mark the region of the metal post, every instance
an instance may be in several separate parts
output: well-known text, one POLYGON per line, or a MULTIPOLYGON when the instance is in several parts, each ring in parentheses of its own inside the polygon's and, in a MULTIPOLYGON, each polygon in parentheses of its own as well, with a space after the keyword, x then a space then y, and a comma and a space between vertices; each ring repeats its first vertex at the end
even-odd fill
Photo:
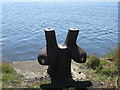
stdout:
POLYGON ((68 34, 66 38, 65 43, 62 45, 57 45, 57 43, 54 29, 45 29, 46 43, 46 47, 42 49, 38 57, 38 60, 41 65, 47 65, 49 66, 48 70, 48 74, 49 74, 51 78, 51 82, 53 83, 60 82, 69 82, 69 80, 72 80, 71 71, 71 59, 72 59, 77 62, 79 63, 83 63, 86 62, 86 52, 76 44, 76 42, 79 31, 78 29, 71 28, 70 30, 69 28, 68 34))

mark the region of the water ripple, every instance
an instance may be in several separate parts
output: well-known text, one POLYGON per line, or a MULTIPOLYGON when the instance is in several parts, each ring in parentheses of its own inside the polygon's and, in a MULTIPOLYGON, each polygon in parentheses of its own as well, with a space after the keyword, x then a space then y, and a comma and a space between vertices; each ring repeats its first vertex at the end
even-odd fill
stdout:
POLYGON ((63 44, 65 39, 67 35, 68 29, 72 27, 77 28, 80 30, 78 39, 77 40, 78 45, 87 51, 87 53, 92 55, 95 54, 99 56, 101 56, 108 52, 110 48, 114 48, 114 46, 116 46, 118 40, 117 35, 118 37, 117 26, 118 21, 117 18, 117 3, 107 3, 109 4, 102 3, 96 4, 98 3, 91 3, 93 4, 85 3, 4 3, 3 6, 3 22, 2 24, 3 28, 2 32, 3 48, 3 60, 9 61, 18 60, 29 60, 36 59, 40 49, 45 46, 46 41, 45 40, 44 28, 54 28, 56 32, 56 35, 58 44, 63 44))

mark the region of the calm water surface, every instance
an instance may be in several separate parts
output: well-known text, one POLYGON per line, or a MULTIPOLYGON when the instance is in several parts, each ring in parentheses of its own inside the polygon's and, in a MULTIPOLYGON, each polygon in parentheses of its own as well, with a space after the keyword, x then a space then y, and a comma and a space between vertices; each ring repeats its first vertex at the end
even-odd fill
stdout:
POLYGON ((47 28, 54 28, 56 31, 56 35, 58 44, 63 44, 63 43, 65 39, 69 28, 76 28, 80 29, 79 38, 78 36, 77 42, 80 47, 84 49, 85 49, 88 54, 93 55, 95 54, 100 57, 104 55, 110 51, 112 49, 116 47, 118 40, 118 25, 117 27, 118 19, 118 10, 117 3, 79 3, 72 3, 68 2, 56 3, 52 3, 48 2, 44 3, 37 2, 37 3, 24 2, 18 3, 3 3, 2 20, 2 42, 3 40, 2 47, 3 45, 2 50, 3 56, 2 54, 3 61, 7 61, 28 60, 32 60, 37 59, 38 54, 41 48, 45 46, 45 40, 44 29, 47 28))

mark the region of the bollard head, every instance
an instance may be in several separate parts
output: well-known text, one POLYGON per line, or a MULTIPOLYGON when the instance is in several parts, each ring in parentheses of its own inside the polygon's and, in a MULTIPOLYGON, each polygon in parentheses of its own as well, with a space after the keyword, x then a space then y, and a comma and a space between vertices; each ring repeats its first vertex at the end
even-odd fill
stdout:
POLYGON ((50 28, 46 28, 45 31, 54 31, 54 29, 50 28))
POLYGON ((46 44, 48 49, 49 47, 49 49, 52 48, 58 48, 57 42, 56 39, 55 30, 51 28, 48 28, 44 30, 46 39, 46 44))
POLYGON ((80 29, 74 28, 70 28, 67 35, 65 42, 65 45, 67 45, 67 47, 72 47, 76 45, 76 41, 78 36, 79 30, 80 29))
POLYGON ((69 30, 74 31, 79 31, 79 29, 75 28, 69 28, 69 30))

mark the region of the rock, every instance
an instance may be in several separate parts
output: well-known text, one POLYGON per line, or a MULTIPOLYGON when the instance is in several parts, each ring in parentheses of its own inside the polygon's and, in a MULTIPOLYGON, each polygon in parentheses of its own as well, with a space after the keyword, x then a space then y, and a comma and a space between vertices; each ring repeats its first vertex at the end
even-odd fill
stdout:
POLYGON ((80 64, 73 61, 72 60, 71 70, 73 79, 76 81, 79 79, 80 80, 86 78, 86 76, 82 71, 81 73, 81 69, 79 67, 80 64))
POLYGON ((47 71, 47 67, 49 66, 43 66, 39 64, 37 60, 34 60, 30 61, 16 61, 11 64, 12 66, 15 70, 17 74, 27 80, 36 80, 37 78, 44 77, 42 78, 48 77, 47 71))
MULTIPOLYGON (((28 81, 31 80, 39 80, 49 77, 48 73, 47 75, 47 70, 48 66, 44 66, 39 64, 37 60, 34 60, 30 61, 16 61, 12 63, 12 65, 15 70, 19 76, 23 78, 27 81, 28 79, 28 81)), ((73 79, 77 81, 79 79, 80 80, 86 78, 86 76, 82 71, 81 73, 81 69, 79 67, 80 64, 73 61, 72 62, 71 67, 71 71, 73 78, 73 79)))
MULTIPOLYGON (((35 83, 33 82, 40 81, 38 82, 42 81, 44 82, 45 80, 46 84, 50 79, 48 73, 47 75, 47 70, 48 66, 44 66, 39 64, 37 60, 34 60, 30 61, 16 61, 11 64, 19 76, 23 78, 24 81, 26 81, 30 83, 35 83)), ((95 74, 94 76, 92 69, 88 69, 87 67, 82 64, 77 63, 72 60, 71 69, 72 76, 75 81, 85 81, 89 80, 94 77, 95 79, 95 74)), ((93 83, 94 86, 92 87, 96 87, 101 85, 99 81, 99 83, 94 83, 93 81, 94 85, 93 83)))

